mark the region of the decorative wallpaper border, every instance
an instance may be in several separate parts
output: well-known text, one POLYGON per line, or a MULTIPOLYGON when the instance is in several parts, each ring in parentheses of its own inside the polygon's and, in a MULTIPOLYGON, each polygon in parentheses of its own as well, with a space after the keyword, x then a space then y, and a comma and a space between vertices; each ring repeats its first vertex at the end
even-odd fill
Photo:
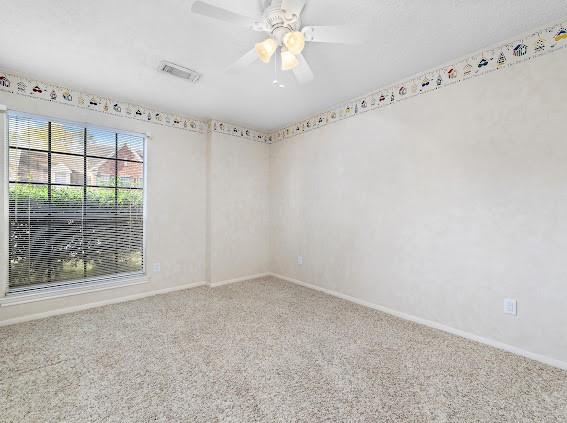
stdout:
POLYGON ((215 132, 233 136, 245 139, 256 142, 271 144, 273 138, 272 134, 270 134, 241 126, 220 121, 216 120, 210 120, 208 128, 209 132, 215 132))
POLYGON ((0 91, 80 108, 126 118, 144 121, 159 125, 173 127, 194 132, 205 133, 207 126, 206 122, 197 119, 185 117, 175 114, 162 112, 142 106, 120 101, 109 97, 103 97, 74 90, 54 84, 31 79, 8 73, 0 73, 0 91))
POLYGON ((567 47, 567 21, 533 31, 510 42, 486 49, 465 57, 450 64, 428 71, 342 104, 332 109, 309 118, 272 133, 272 142, 279 142, 296 136, 369 111, 383 108, 404 100, 462 82, 472 78, 488 74, 495 71, 501 70, 532 59, 567 47))
POLYGON ((121 101, 111 98, 84 93, 54 84, 31 79, 13 74, 0 72, 0 91, 46 101, 58 103, 98 112, 147 122, 164 126, 172 127, 193 132, 204 133, 212 131, 262 143, 271 143, 271 135, 260 131, 216 120, 206 121, 170 113, 164 113, 150 108, 121 101))

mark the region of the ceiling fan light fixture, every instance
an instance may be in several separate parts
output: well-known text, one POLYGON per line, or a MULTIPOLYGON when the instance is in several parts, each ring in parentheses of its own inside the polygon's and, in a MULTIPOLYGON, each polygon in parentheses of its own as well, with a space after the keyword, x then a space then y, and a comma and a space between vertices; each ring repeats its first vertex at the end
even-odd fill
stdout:
POLYGON ((272 56, 276 51, 278 47, 276 41, 271 38, 269 38, 264 41, 255 45, 255 49, 257 54, 261 61, 265 63, 269 63, 272 56))
POLYGON ((301 54, 305 46, 305 38, 303 32, 289 32, 283 36, 283 42, 286 47, 288 51, 295 55, 301 54))
POLYGON ((282 70, 285 71, 294 69, 295 67, 299 65, 299 62, 296 56, 291 52, 287 50, 282 50, 281 54, 282 70))

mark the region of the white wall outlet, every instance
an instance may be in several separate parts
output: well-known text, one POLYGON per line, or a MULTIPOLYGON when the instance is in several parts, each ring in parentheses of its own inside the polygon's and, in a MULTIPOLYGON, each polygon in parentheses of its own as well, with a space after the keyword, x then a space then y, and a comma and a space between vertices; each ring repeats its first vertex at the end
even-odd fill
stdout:
POLYGON ((303 265, 303 256, 298 256, 297 259, 297 264, 299 265, 303 265))
POLYGON ((503 303, 504 307, 504 313, 507 314, 516 316, 517 314, 517 300, 513 299, 506 298, 503 303))
POLYGON ((153 271, 154 273, 158 273, 162 270, 161 269, 160 263, 154 263, 153 266, 153 271))

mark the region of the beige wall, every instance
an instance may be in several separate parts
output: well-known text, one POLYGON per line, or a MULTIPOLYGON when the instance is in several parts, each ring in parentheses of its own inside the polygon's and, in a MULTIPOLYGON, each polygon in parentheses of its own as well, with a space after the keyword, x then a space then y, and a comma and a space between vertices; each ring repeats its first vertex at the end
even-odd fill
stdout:
MULTIPOLYGON (((0 308, 0 321, 9 319, 202 281, 220 282, 270 271, 552 358, 567 361, 567 308, 567 259, 567 155, 565 105, 567 75, 563 70, 567 49, 519 65, 361 115, 270 146, 220 134, 198 134, 13 95, 0 93, 0 102, 15 110, 131 131, 152 133, 148 145, 147 260, 150 280, 147 284, 0 308), (505 296, 518 299, 519 315, 513 318, 502 313, 502 302, 505 296), (161 273, 151 273, 151 263, 161 262, 161 273), (304 265, 297 265, 297 255, 304 256, 304 265)), ((0 247, 0 263, 6 263, 6 254, 0 247)))
POLYGON ((269 145, 241 139, 228 135, 212 132, 209 136, 209 165, 210 237, 209 241, 210 281, 213 283, 270 272, 269 228, 269 145))
POLYGON ((560 360, 567 361, 567 177, 567 131, 566 108, 567 74, 564 70, 567 54, 565 50, 522 64, 334 124, 271 146, 272 270, 277 273, 402 312, 560 360), (518 299, 518 317, 503 315, 503 299, 507 297, 518 299), (297 264, 297 255, 305 256, 303 266, 297 264))

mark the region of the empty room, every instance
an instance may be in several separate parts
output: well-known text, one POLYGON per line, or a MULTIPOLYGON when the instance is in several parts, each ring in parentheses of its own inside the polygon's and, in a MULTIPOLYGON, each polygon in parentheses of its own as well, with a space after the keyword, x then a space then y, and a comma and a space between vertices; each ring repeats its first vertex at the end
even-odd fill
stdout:
POLYGON ((0 0, 0 423, 169 422, 408 422, 567 423, 567 2, 563 0, 49 0, 0 0))

